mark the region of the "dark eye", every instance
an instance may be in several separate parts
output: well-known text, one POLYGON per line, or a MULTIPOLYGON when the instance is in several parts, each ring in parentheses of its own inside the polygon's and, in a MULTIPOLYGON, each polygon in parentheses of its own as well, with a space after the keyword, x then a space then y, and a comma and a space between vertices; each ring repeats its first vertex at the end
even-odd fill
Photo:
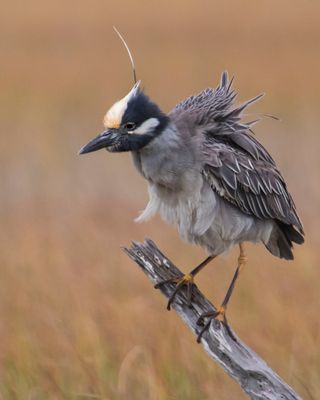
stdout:
POLYGON ((127 129, 129 131, 130 131, 134 130, 136 126, 135 123, 131 122, 127 122, 124 126, 126 130, 127 129))

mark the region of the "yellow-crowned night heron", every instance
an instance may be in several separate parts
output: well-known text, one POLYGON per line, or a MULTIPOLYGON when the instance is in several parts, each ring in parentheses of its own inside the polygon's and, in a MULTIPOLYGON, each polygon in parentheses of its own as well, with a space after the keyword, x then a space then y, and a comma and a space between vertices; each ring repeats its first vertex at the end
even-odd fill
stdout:
POLYGON ((177 292, 186 285, 189 303, 191 301, 194 276, 215 257, 227 251, 237 244, 241 247, 237 268, 224 300, 217 312, 204 314, 209 319, 198 340, 213 317, 226 323, 225 311, 239 273, 246 261, 243 242, 262 242, 273 255, 289 260, 293 259, 292 242, 303 244, 304 234, 302 224, 297 214, 293 200, 287 189, 286 184, 273 159, 267 151, 251 134, 251 128, 254 122, 245 123, 240 120, 241 112, 249 105, 258 100, 260 95, 237 107, 233 104, 236 93, 232 88, 226 72, 223 72, 219 86, 215 89, 208 89, 179 103, 168 115, 162 112, 157 105, 148 98, 137 83, 127 95, 111 107, 104 118, 105 131, 82 148, 79 153, 84 154, 104 148, 111 152, 130 151, 136 168, 147 181, 150 199, 146 208, 136 220, 145 221, 158 212, 166 221, 176 224, 182 238, 205 248, 210 255, 187 275, 159 283, 157 287, 168 282, 176 283, 176 288, 168 303, 168 310, 177 292))

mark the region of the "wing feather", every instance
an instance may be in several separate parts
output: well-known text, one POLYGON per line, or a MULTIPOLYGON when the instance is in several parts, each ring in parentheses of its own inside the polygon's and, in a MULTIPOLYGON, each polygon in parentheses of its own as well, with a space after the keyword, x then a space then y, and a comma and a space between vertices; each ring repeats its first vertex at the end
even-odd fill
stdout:
POLYGON ((260 219, 275 219, 289 225, 293 224, 302 232, 302 225, 296 212, 294 204, 291 197, 286 188, 286 185, 281 175, 273 163, 271 164, 264 160, 249 159, 250 155, 225 143, 221 143, 211 138, 204 142, 204 148, 203 153, 206 159, 210 159, 204 163, 205 175, 210 184, 210 177, 216 182, 218 182, 224 190, 217 193, 223 193, 223 197, 228 201, 240 208, 244 213, 253 215, 260 219), (215 159, 214 163, 210 162, 211 156, 215 159), (219 158, 221 162, 216 162, 219 158))

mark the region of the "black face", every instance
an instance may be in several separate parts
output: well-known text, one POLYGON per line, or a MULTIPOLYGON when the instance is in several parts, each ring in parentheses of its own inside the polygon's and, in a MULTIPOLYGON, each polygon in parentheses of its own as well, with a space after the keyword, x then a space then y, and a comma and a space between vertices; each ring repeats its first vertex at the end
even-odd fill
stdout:
POLYGON ((159 120, 159 124, 156 129, 159 133, 164 129, 168 122, 168 117, 160 110, 158 106, 154 103, 140 90, 128 103, 128 105, 122 119, 122 125, 126 127, 126 124, 134 123, 135 127, 139 127, 144 122, 151 118, 156 118, 159 120))
POLYGON ((112 152, 137 151, 147 145, 150 141, 161 133, 169 122, 169 118, 162 112, 156 104, 151 101, 140 89, 129 101, 127 105, 126 110, 123 114, 121 124, 119 128, 112 128, 108 129, 90 142, 80 150, 80 154, 89 153, 104 148, 112 152), (149 123, 151 119, 153 123, 149 123))

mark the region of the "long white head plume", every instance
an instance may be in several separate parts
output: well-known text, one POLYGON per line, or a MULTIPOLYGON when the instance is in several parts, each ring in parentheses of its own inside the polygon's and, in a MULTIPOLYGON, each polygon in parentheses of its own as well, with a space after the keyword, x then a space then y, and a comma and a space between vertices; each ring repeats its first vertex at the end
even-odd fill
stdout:
POLYGON ((129 101, 137 95, 140 84, 139 80, 133 87, 127 95, 120 100, 118 101, 109 109, 104 118, 103 125, 104 123, 105 128, 118 128, 120 127, 123 116, 127 108, 129 101))
POLYGON ((136 84, 137 83, 136 74, 135 66, 133 57, 129 48, 126 42, 123 37, 114 25, 113 28, 117 34, 124 45, 126 49, 129 56, 130 61, 132 66, 133 74, 134 83, 136 84))

